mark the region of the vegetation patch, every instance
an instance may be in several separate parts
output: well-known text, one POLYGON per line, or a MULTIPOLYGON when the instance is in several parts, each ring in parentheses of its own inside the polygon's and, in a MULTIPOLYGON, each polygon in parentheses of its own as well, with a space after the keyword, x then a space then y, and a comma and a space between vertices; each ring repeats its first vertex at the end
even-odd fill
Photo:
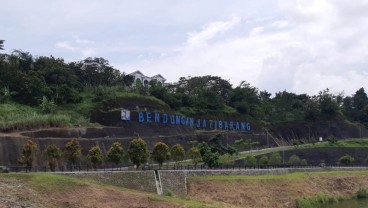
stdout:
POLYGON ((327 195, 322 193, 318 193, 316 196, 312 197, 306 197, 300 198, 296 200, 296 207, 299 208, 320 208, 324 205, 328 203, 335 203, 339 201, 340 199, 336 197, 327 195))

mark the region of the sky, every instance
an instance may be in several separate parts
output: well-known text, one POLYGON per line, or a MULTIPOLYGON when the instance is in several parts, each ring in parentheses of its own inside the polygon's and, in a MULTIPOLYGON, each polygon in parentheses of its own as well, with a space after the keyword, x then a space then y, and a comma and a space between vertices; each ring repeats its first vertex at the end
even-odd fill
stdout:
POLYGON ((35 0, 29 1, 13 0, 0 2, 0 38, 5 40, 5 52, 9 53, 15 49, 27 51, 34 55, 62 57, 68 62, 82 60, 88 57, 102 57, 108 60, 112 66, 126 73, 138 70, 148 76, 161 74, 170 82, 176 82, 180 77, 212 75, 228 80, 235 88, 243 80, 260 89, 273 93, 285 90, 300 94, 305 93, 313 95, 327 88, 334 93, 344 93, 347 97, 363 87, 368 91, 368 0, 242 0, 141 0, 137 1, 117 0, 35 0))

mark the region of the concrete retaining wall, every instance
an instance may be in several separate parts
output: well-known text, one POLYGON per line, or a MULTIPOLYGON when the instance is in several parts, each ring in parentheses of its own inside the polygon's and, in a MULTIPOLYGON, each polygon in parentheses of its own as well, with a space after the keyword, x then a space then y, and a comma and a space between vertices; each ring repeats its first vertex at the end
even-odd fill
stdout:
POLYGON ((70 176, 82 178, 89 178, 108 184, 141 191, 156 193, 156 186, 154 176, 154 171, 123 171, 119 172, 84 172, 62 173, 58 174, 64 174, 70 176))

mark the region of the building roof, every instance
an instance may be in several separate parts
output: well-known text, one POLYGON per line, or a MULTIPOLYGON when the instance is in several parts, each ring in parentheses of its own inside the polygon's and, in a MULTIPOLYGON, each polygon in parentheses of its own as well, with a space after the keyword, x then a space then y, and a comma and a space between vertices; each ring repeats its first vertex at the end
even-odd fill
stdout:
POLYGON ((162 78, 160 79, 166 80, 161 74, 157 74, 157 75, 150 77, 153 78, 157 78, 155 79, 160 78, 162 78))
POLYGON ((160 74, 155 75, 151 77, 146 76, 141 72, 138 70, 136 71, 135 71, 129 74, 130 75, 140 75, 140 76, 152 79, 161 79, 165 81, 167 80, 160 74))
POLYGON ((145 76, 143 73, 138 70, 136 71, 135 71, 129 74, 130 75, 134 75, 138 74, 142 76, 145 76))

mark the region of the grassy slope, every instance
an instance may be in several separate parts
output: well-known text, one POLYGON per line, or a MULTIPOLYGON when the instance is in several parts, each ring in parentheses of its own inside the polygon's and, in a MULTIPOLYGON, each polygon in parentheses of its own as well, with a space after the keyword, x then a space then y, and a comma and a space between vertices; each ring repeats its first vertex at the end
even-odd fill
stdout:
POLYGON ((43 207, 222 207, 217 203, 204 203, 197 200, 192 200, 184 198, 163 196, 130 190, 101 183, 90 179, 79 179, 66 176, 50 174, 0 174, 0 207, 7 205, 15 206, 16 205, 43 207))
POLYGON ((281 207, 296 207, 296 200, 302 197, 314 197, 319 194, 330 196, 334 196, 337 198, 350 198, 361 186, 368 187, 368 171, 337 171, 335 172, 297 173, 281 175, 240 176, 217 176, 195 177, 189 179, 188 191, 189 195, 196 199, 209 201, 207 202, 216 201, 236 205, 240 207, 272 207, 276 208, 281 207))
MULTIPOLYGON (((15 131, 28 130, 51 127, 60 127, 83 126, 98 126, 98 124, 92 123, 89 120, 92 109, 96 106, 97 102, 93 102, 94 96, 92 92, 85 92, 80 95, 82 99, 81 102, 61 105, 57 106, 55 114, 42 114, 39 108, 15 103, 0 104, 0 131, 15 131)), ((119 100, 132 100, 130 99, 153 102, 166 107, 169 106, 163 101, 151 96, 145 96, 134 93, 120 92, 116 92, 108 98, 119 100)))

